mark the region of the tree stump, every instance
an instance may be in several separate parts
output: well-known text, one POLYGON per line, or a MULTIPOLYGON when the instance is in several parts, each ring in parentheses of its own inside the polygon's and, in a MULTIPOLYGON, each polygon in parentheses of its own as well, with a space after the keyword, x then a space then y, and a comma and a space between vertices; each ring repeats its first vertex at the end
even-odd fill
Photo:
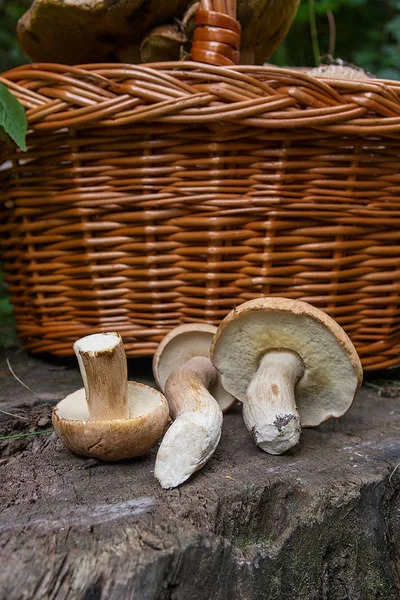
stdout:
MULTIPOLYGON (((400 596, 400 435, 400 404, 396 392, 379 395, 373 387, 363 387, 350 411, 339 420, 332 420, 315 429, 304 430, 298 447, 282 456, 269 456, 256 447, 244 426, 239 405, 225 416, 221 442, 213 458, 181 488, 168 491, 162 490, 152 475, 157 447, 141 459, 108 464, 76 456, 63 447, 52 432, 0 441, 0 479, 0 598, 6 600, 234 600, 397 600, 400 596)), ((1 364, 0 415, 1 437, 49 429, 52 404, 81 386, 79 372, 72 361, 44 360, 21 352, 12 354, 8 365, 3 352, 1 364), (34 391, 29 391, 10 373, 9 365, 17 376, 34 391)), ((131 378, 151 379, 149 360, 130 361, 131 378)))

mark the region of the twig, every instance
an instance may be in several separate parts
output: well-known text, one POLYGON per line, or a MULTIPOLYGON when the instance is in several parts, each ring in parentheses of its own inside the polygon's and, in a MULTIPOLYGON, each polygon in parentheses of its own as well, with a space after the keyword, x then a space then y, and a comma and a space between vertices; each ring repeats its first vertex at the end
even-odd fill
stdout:
POLYGON ((18 382, 35 396, 39 400, 51 408, 53 407, 50 402, 57 402, 60 398, 57 397, 57 395, 50 393, 45 393, 39 394, 33 390, 18 377, 12 368, 10 362, 9 358, 7 358, 6 361, 9 370, 12 375, 18 382), (50 396, 50 401, 48 400, 50 396))
POLYGON ((7 358, 6 361, 8 368, 12 375, 19 383, 33 394, 36 396, 39 396, 28 386, 16 375, 11 366, 9 358, 7 358))
POLYGON ((29 419, 26 417, 25 417, 11 413, 8 412, 3 410, 0 410, 0 413, 13 417, 17 419, 28 421, 29 419))
POLYGON ((37 435, 48 434, 53 432, 53 429, 46 429, 48 430, 38 431, 22 434, 18 434, 6 436, 0 436, 0 441, 12 439, 22 438, 37 435))
POLYGON ((389 483, 391 483, 392 478, 394 474, 400 466, 400 463, 398 463, 394 469, 392 471, 389 477, 389 483))
POLYGON ((364 386, 369 387, 376 390, 381 391, 383 390, 383 387, 379 386, 369 382, 365 381, 363 383, 364 386))
POLYGON ((336 37, 336 27, 335 18, 333 13, 330 9, 326 12, 329 26, 329 39, 328 54, 333 57, 335 55, 336 37))

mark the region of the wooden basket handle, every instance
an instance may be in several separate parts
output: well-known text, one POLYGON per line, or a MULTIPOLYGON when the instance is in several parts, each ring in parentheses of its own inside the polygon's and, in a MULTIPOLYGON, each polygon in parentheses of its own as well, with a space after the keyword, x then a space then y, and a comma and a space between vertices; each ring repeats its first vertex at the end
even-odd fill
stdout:
POLYGON ((196 27, 194 34, 192 47, 191 56, 194 61, 220 66, 239 65, 240 53, 241 27, 236 18, 237 4, 236 0, 201 0, 200 5, 195 17, 196 27))

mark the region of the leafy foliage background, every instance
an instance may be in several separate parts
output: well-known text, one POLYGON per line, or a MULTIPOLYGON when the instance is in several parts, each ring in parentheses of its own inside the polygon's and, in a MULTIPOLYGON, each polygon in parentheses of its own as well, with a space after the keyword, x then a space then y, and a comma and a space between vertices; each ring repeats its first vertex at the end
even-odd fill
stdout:
POLYGON ((320 55, 329 54, 329 46, 333 36, 336 37, 334 56, 351 62, 380 77, 400 80, 400 0, 302 0, 296 19, 285 42, 272 57, 271 62, 281 65, 305 66, 315 64, 310 26, 310 12, 315 11, 320 55), (329 25, 329 15, 334 18, 334 33, 329 25))
POLYGON ((24 14, 31 4, 31 0, 0 0, 0 73, 14 66, 26 63, 28 60, 21 51, 17 45, 15 30, 18 19, 24 14))
MULTIPOLYGON (((318 61, 319 56, 330 53, 337 57, 358 65, 380 77, 400 79, 400 0, 302 0, 296 19, 284 43, 270 59, 270 62, 282 66, 314 66, 318 61), (311 33, 314 18, 316 34, 311 33)), ((29 61, 19 48, 16 40, 15 29, 18 20, 31 4, 31 0, 0 0, 0 72, 29 61)), ((11 309, 7 296, 5 284, 0 270, 0 346, 11 344, 14 338, 11 309)))

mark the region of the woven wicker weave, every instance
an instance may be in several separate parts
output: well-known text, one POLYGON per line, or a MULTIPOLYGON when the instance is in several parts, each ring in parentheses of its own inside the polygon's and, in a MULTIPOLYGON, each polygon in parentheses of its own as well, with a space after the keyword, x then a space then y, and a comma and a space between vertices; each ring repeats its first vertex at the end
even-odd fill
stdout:
POLYGON ((400 364, 400 83, 395 81, 318 79, 297 71, 255 66, 222 67, 191 62, 144 65, 107 64, 73 67, 50 64, 32 64, 13 69, 0 78, 26 107, 30 129, 27 153, 4 149, 0 196, 4 210, 0 227, 3 267, 6 271, 20 335, 29 349, 62 355, 71 354, 74 339, 96 331, 115 330, 122 333, 129 356, 150 355, 170 328, 184 322, 203 321, 217 324, 233 306, 261 295, 275 295, 306 300, 329 313, 344 327, 357 347, 366 370, 400 364))

